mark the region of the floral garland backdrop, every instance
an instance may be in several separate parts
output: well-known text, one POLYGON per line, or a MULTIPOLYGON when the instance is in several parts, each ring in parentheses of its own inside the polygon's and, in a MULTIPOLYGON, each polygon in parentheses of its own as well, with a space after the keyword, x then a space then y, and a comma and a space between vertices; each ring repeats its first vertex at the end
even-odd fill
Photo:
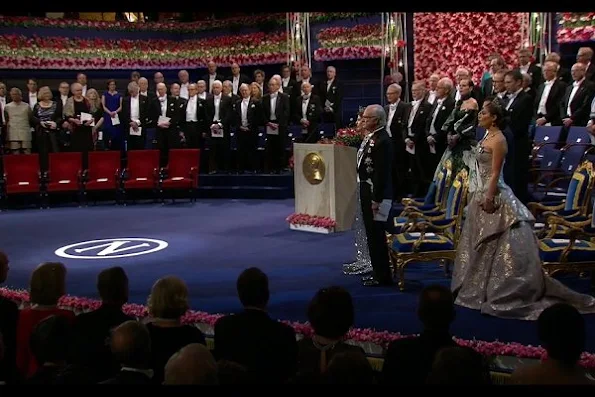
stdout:
POLYGON ((582 42, 595 41, 595 13, 559 13, 559 26, 557 32, 557 39, 558 43, 565 43, 582 42))
POLYGON ((414 13, 414 55, 415 75, 416 79, 426 79, 433 73, 439 71, 452 78, 458 67, 466 67, 472 72, 474 80, 478 84, 487 66, 486 57, 493 52, 499 52, 508 64, 514 64, 517 52, 521 44, 521 19, 522 13, 414 13))
MULTIPOLYGON (((210 20, 191 22, 155 22, 133 23, 125 21, 98 21, 65 19, 18 17, 0 16, 0 27, 11 27, 32 28, 47 27, 52 28, 98 30, 107 31, 158 31, 176 33, 191 33, 218 29, 248 27, 266 23, 270 23, 280 26, 286 25, 286 13, 272 13, 246 16, 217 20, 210 20)), ((320 13, 310 13, 310 21, 316 23, 328 22, 339 19, 352 19, 367 16, 372 13, 346 13, 320 13)))
MULTIPOLYGON (((454 338, 459 345, 470 347, 486 356, 514 356, 522 358, 544 359, 547 355, 545 350, 538 346, 526 346, 519 343, 508 343, 496 341, 492 342, 454 338)), ((364 344, 370 344, 386 348, 391 341, 416 336, 371 329, 364 329, 352 328, 347 335, 348 341, 364 344)), ((93 299, 65 296, 59 300, 59 306, 78 312, 84 312, 96 309, 101 305, 100 301, 93 299)), ((205 325, 212 329, 217 321, 224 314, 212 314, 196 311, 188 311, 182 318, 183 324, 200 325, 205 325)), ((15 302, 20 305, 26 305, 29 301, 28 291, 5 288, 0 288, 0 295, 15 302)), ((128 315, 140 319, 145 319, 148 315, 146 306, 135 304, 125 304, 122 310, 128 315)), ((293 327, 298 335, 307 336, 313 336, 313 330, 309 323, 282 321, 293 327)), ((580 364, 584 367, 590 369, 595 369, 595 354, 584 352, 581 356, 580 364)))
POLYGON ((382 56, 382 43, 383 39, 380 24, 363 24, 350 27, 334 27, 323 29, 316 36, 321 48, 314 51, 314 60, 319 61, 344 60, 359 59, 378 58, 382 56))
POLYGON ((260 32, 251 34, 223 36, 194 40, 179 41, 161 40, 119 40, 85 39, 58 37, 30 37, 11 35, 0 36, 0 68, 9 69, 70 69, 74 68, 87 69, 170 69, 206 67, 207 62, 212 59, 222 66, 228 66, 234 62, 244 65, 276 64, 285 62, 287 58, 286 32, 270 34, 260 32))

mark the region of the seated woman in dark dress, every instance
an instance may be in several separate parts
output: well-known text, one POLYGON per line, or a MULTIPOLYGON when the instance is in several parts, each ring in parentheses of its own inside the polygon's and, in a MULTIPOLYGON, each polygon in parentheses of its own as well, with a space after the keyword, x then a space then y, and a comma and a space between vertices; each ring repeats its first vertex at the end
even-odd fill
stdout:
POLYGON ((181 324, 181 318, 189 310, 188 297, 188 290, 185 282, 176 277, 170 276, 159 279, 153 286, 148 301, 148 307, 150 319, 147 325, 151 339, 152 364, 151 368, 154 372, 154 383, 162 383, 165 366, 170 357, 188 344, 195 343, 206 345, 205 336, 199 329, 191 325, 185 325, 181 324))
POLYGON ((308 319, 314 330, 314 335, 310 338, 304 338, 298 342, 298 374, 294 383, 319 383, 324 377, 329 364, 334 356, 338 354, 352 351, 365 353, 361 347, 350 345, 344 342, 347 334, 354 322, 354 308, 352 298, 348 291, 340 287, 331 287, 319 290, 310 303, 308 309, 308 319))

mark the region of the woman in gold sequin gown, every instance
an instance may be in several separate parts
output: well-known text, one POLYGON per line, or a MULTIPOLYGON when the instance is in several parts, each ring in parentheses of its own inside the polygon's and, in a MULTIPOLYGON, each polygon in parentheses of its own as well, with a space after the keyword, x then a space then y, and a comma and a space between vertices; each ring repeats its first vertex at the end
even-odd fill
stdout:
POLYGON ((503 118, 503 109, 495 101, 486 103, 479 115, 479 123, 488 131, 477 148, 475 168, 470 170, 470 189, 467 212, 455 260, 451 287, 456 297, 456 304, 498 317, 531 320, 536 320, 542 310, 554 303, 565 302, 574 306, 583 313, 595 313, 595 298, 575 292, 544 273, 539 256, 538 241, 533 231, 534 218, 530 212, 514 195, 512 191, 503 181, 502 170, 507 148, 502 129, 497 126, 503 118))

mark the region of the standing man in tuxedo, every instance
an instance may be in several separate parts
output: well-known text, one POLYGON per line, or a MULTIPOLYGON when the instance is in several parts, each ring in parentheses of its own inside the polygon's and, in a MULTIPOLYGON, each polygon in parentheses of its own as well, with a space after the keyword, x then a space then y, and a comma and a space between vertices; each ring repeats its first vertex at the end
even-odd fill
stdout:
POLYGON ((327 80, 320 83, 318 91, 323 108, 323 122, 335 124, 337 130, 341 127, 343 92, 343 87, 336 77, 336 70, 334 66, 328 66, 326 72, 327 80))
MULTIPOLYGON (((446 132, 442 131, 442 126, 454 109, 455 102, 451 95, 454 85, 453 81, 446 77, 439 80, 436 87, 436 93, 435 100, 430 110, 430 114, 427 120, 426 129, 426 139, 428 143, 429 154, 428 157, 428 166, 431 170, 435 170, 447 146, 446 132)), ((433 174, 429 176, 433 178, 433 174)))
POLYGON ((426 126, 428 117, 432 106, 426 99, 426 85, 425 81, 415 81, 412 85, 412 94, 413 100, 409 106, 407 130, 407 136, 405 143, 407 148, 411 181, 411 193, 416 197, 425 196, 429 184, 428 177, 434 173, 429 171, 428 163, 429 147, 426 136, 426 126))
POLYGON ((209 146, 210 150, 209 155, 209 174, 220 172, 228 173, 230 165, 230 124, 233 120, 233 111, 231 98, 222 94, 222 82, 216 79, 212 84, 212 94, 208 96, 205 104, 206 122, 208 126, 209 146))
POLYGON ((401 100, 402 89, 400 85, 396 83, 392 83, 387 89, 386 96, 388 104, 384 107, 387 121, 386 130, 388 135, 391 139, 393 147, 392 181, 393 191, 393 199, 400 200, 404 191, 407 172, 407 153, 405 148, 406 126, 407 104, 401 100))
POLYGON ((238 63, 234 62, 231 66, 231 76, 227 78, 232 84, 232 94, 240 97, 240 93, 239 89, 242 84, 250 84, 251 82, 249 78, 244 74, 240 72, 240 67, 238 63))
POLYGON ((272 77, 268 83, 269 93, 263 96, 262 102, 265 130, 267 134, 265 148, 265 170, 270 173, 280 173, 285 166, 285 142, 287 135, 287 130, 291 116, 289 95, 279 92, 280 86, 280 81, 272 77))
POLYGON ((146 143, 145 141, 147 132, 146 131, 147 127, 150 123, 149 116, 150 111, 149 104, 149 99, 145 96, 139 94, 139 85, 135 82, 128 83, 128 95, 123 98, 122 105, 121 121, 124 128, 125 135, 127 138, 127 150, 140 150, 145 149, 146 143))
POLYGON ((373 272, 371 276, 366 276, 362 279, 364 286, 386 286, 393 285, 392 276, 390 268, 388 248, 386 240, 385 226, 392 203, 393 193, 392 183, 393 153, 393 146, 390 138, 386 130, 386 113, 381 105, 370 105, 365 110, 362 116, 363 124, 362 128, 369 133, 363 141, 357 154, 357 176, 360 192, 360 202, 373 272))
POLYGON ((507 104, 505 107, 505 114, 508 122, 507 124, 512 132, 513 137, 514 155, 513 163, 515 171, 512 188, 515 196, 525 204, 528 202, 528 190, 530 141, 528 128, 533 115, 533 103, 529 94, 524 91, 522 86, 523 78, 520 70, 517 69, 506 73, 504 83, 509 96, 507 104))
POLYGON ((577 53, 576 59, 577 63, 581 63, 585 65, 585 71, 586 69, 585 75, 586 79, 595 82, 595 65, 591 63, 593 55, 593 50, 589 47, 580 47, 577 53))
POLYGON ((244 83, 240 87, 240 91, 241 99, 233 105, 234 113, 234 125, 236 128, 237 138, 238 170, 240 174, 246 171, 255 172, 258 168, 257 160, 258 132, 258 127, 263 124, 263 111, 261 101, 251 98, 249 85, 244 83))
POLYGON ((566 90, 566 83, 557 78, 557 74, 559 65, 552 61, 548 61, 543 64, 542 70, 544 81, 537 89, 534 105, 534 109, 536 116, 536 126, 543 126, 547 124, 553 126, 561 126, 562 122, 560 112, 560 106, 566 90))
POLYGON ((297 99, 298 103, 295 104, 295 110, 294 119, 297 124, 301 125, 302 129, 302 138, 305 143, 318 143, 320 136, 318 127, 321 118, 322 110, 321 100, 318 96, 312 93, 312 85, 305 81, 302 85, 302 90, 305 94, 298 98, 297 99))
POLYGON ((595 83, 586 79, 586 72, 587 68, 585 64, 577 62, 571 67, 571 74, 574 82, 567 87, 565 94, 561 103, 561 107, 560 112, 562 116, 562 122, 566 130, 572 126, 586 126, 589 120, 590 114, 590 107, 595 91, 595 83))
POLYGON ((532 54, 530 50, 526 48, 524 48, 519 51, 518 56, 518 61, 519 65, 518 69, 521 73, 525 73, 532 77, 531 83, 531 87, 534 93, 542 82, 542 72, 540 67, 536 63, 531 61, 532 54))
POLYGON ((181 138, 179 128, 182 112, 178 101, 175 97, 167 95, 167 86, 163 83, 157 83, 157 98, 153 100, 153 109, 151 118, 157 126, 157 145, 160 151, 160 166, 165 167, 168 163, 169 150, 180 148, 181 138), (160 115, 169 119, 168 121, 164 119, 160 121, 160 115))
POLYGON ((207 65, 208 67, 208 73, 202 76, 202 80, 204 80, 206 84, 206 93, 212 93, 213 88, 213 84, 216 80, 221 82, 224 81, 224 76, 217 72, 217 64, 213 61, 209 61, 207 65))
POLYGON ((204 145, 204 137, 209 129, 210 125, 207 123, 206 112, 206 101, 198 97, 198 91, 197 84, 192 83, 188 87, 188 100, 186 101, 182 112, 183 116, 181 127, 186 140, 187 147, 193 149, 203 149, 204 145))

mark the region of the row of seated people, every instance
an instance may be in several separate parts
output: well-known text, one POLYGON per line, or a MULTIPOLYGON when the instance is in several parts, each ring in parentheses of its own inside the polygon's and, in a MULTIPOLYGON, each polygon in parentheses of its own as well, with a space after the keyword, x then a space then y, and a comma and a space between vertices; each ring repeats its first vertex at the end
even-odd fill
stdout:
MULTIPOLYGON (((340 286, 320 289, 308 305, 307 316, 314 332, 298 340, 295 329, 270 317, 267 311, 270 295, 268 276, 257 268, 245 269, 237 279, 237 291, 244 310, 218 319, 214 326, 214 350, 208 352, 206 335, 196 326, 184 324, 182 318, 189 308, 187 284, 179 278, 171 276, 156 280, 147 302, 149 318, 140 321, 124 313, 123 306, 129 298, 129 280, 121 266, 105 269, 98 276, 97 285, 102 304, 89 312, 80 314, 58 307, 59 298, 65 294, 67 268, 59 263, 43 263, 31 275, 30 304, 19 310, 15 303, 2 298, 0 329, 6 352, 0 360, 2 380, 7 383, 44 384, 281 384, 285 383, 310 384, 335 383, 400 385, 405 384, 490 384, 488 358, 471 349, 458 346, 450 331, 455 315, 454 299, 449 289, 438 285, 427 286, 420 294, 418 312, 423 328, 420 336, 393 341, 386 348, 381 372, 374 371, 362 347, 346 343, 349 331, 353 327, 355 311, 351 294, 340 286)), ((539 335, 548 353, 547 361, 518 369, 511 379, 515 383, 593 384, 579 362, 586 340, 584 319, 572 306, 557 304, 545 309, 538 320, 539 335)), ((6 281, 8 270, 8 257, 0 252, 1 282, 6 281)))
POLYGON ((200 149, 174 149, 166 167, 159 167, 159 150, 140 150, 130 152, 124 167, 119 152, 114 151, 101 151, 88 153, 88 165, 83 167, 82 152, 50 153, 48 171, 41 171, 38 154, 20 155, 3 155, 4 173, 2 195, 7 198, 16 195, 39 194, 43 199, 54 193, 77 193, 80 200, 90 192, 113 191, 118 199, 126 196, 127 192, 141 190, 152 190, 155 194, 167 191, 183 190, 190 192, 190 200, 194 200, 198 184, 200 157, 200 149))

